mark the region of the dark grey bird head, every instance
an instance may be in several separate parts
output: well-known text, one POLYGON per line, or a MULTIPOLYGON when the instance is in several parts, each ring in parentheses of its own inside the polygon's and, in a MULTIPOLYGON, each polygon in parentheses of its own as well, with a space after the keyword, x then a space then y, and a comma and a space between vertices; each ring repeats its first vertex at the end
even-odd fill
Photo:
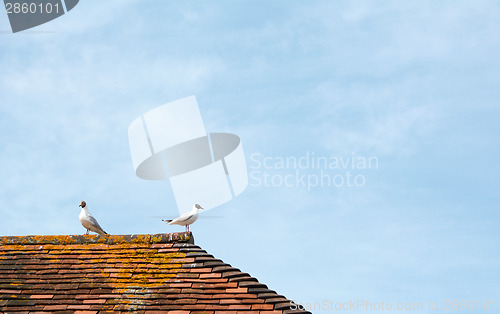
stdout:
POLYGON ((86 202, 85 201, 81 201, 79 207, 85 208, 84 207, 86 206, 86 202))
POLYGON ((200 204, 195 204, 194 207, 198 209, 205 209, 199 205, 200 204))

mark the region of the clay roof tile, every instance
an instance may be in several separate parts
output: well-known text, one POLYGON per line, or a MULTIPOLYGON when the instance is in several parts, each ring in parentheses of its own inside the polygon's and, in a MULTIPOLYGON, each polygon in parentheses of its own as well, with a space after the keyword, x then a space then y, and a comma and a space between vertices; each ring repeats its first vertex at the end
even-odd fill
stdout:
POLYGON ((106 236, 86 235, 0 237, 0 311, 5 312, 57 312, 104 313, 108 311, 127 311, 157 313, 168 311, 172 313, 216 313, 220 311, 247 311, 277 313, 289 312, 308 313, 304 311, 293 310, 296 305, 247 274, 216 258, 195 244, 192 233, 179 233, 144 235, 110 235, 106 236))

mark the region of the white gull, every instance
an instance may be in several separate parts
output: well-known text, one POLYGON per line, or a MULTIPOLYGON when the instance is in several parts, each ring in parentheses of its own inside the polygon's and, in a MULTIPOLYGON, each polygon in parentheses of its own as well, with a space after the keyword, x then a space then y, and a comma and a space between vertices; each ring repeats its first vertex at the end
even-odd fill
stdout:
POLYGON ((79 215, 79 219, 81 223, 87 230, 87 234, 89 234, 89 230, 90 231, 97 233, 101 235, 105 235, 107 234, 102 228, 97 221, 90 213, 87 206, 85 201, 81 201, 79 207, 83 207, 79 215))
POLYGON ((172 220, 162 220, 170 225, 175 225, 173 224, 181 225, 186 227, 186 232, 189 232, 189 225, 193 223, 197 220, 200 208, 201 209, 205 209, 198 204, 194 204, 192 209, 191 211, 184 214, 179 217, 172 220))

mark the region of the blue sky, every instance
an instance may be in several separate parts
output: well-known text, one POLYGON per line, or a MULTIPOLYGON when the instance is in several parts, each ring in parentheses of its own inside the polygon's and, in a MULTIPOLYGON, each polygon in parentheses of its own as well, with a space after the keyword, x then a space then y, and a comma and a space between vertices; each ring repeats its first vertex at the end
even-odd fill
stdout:
POLYGON ((318 169, 265 169, 256 167, 255 159, 299 158, 308 154, 325 158, 376 157, 379 166, 368 169, 323 169, 327 175, 360 175, 366 180, 362 186, 320 186, 314 187, 252 184, 238 198, 206 213, 222 219, 201 219, 192 226, 196 243, 214 255, 252 275, 287 297, 311 304, 325 301, 418 302, 457 300, 495 300, 500 307, 499 182, 500 60, 500 5, 492 1, 272 1, 82 1, 70 12, 52 22, 12 35, 6 14, 0 14, 0 235, 57 234, 80 234, 84 232, 77 218, 79 200, 85 200, 104 229, 113 234, 181 232, 182 227, 165 225, 151 216, 175 216, 178 209, 167 181, 144 181, 134 176, 127 138, 127 126, 141 114, 164 103, 195 94, 208 132, 230 132, 240 135, 251 175, 262 178, 264 171, 277 180, 296 173, 318 177, 318 169))

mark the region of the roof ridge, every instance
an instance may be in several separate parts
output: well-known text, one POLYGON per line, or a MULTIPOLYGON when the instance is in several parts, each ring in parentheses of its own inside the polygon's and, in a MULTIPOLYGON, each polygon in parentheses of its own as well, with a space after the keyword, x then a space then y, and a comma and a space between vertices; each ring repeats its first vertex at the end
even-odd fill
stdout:
POLYGON ((57 244, 121 244, 128 243, 135 244, 144 243, 148 244, 165 243, 187 243, 194 244, 194 238, 191 232, 179 232, 177 233, 153 234, 110 235, 39 235, 17 236, 0 236, 0 245, 18 245, 57 244))

